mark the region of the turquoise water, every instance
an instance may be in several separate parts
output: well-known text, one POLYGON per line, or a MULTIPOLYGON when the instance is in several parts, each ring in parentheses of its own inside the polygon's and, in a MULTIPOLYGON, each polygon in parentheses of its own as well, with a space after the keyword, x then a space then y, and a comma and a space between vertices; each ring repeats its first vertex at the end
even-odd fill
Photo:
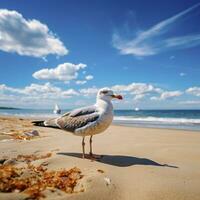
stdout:
POLYGON ((149 127, 158 128, 167 128, 176 129, 191 130, 195 130, 200 131, 200 110, 142 110, 138 111, 130 110, 122 110, 118 111, 115 111, 115 118, 114 123, 129 126, 149 127))
MULTIPOLYGON (((115 110, 114 113, 115 116, 113 122, 114 124, 118 124, 128 126, 144 127, 165 128, 181 129, 188 130, 196 130, 200 131, 200 110, 141 110, 137 111, 131 110, 115 110)), ((6 115, 22 117, 29 117, 37 119, 42 119, 51 118, 59 116, 60 115, 55 115, 52 110, 47 110, 25 109, 0 109, 0 115, 6 115)), ((69 111, 67 110, 63 110, 63 113, 69 111)))

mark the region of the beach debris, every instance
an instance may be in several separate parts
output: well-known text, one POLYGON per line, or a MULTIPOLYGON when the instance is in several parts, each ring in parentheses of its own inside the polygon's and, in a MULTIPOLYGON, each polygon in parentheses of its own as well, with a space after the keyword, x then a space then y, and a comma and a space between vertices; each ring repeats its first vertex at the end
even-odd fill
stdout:
POLYGON ((7 165, 13 165, 17 164, 17 162, 16 158, 11 158, 13 159, 8 159, 2 164, 7 165))
POLYGON ((52 153, 48 153, 44 155, 33 155, 35 154, 27 155, 19 155, 15 158, 7 159, 6 160, 3 164, 8 165, 14 165, 20 162, 30 163, 30 162, 42 159, 48 158, 52 156, 52 153))
MULTIPOLYGON (((29 195, 29 199, 40 199, 46 196, 42 193, 42 192, 47 189, 51 188, 51 190, 52 190, 56 189, 61 190, 67 193, 73 193, 78 181, 83 177, 80 170, 76 167, 73 168, 68 170, 64 169, 58 171, 54 171, 54 170, 49 171, 41 165, 37 166, 35 166, 30 163, 28 163, 26 168, 18 168, 13 165, 4 165, 0 166, 0 192, 23 192, 29 195), (22 177, 22 176, 26 169, 27 170, 29 171, 29 177, 22 177)), ((83 189, 79 192, 84 191, 83 189)))
POLYGON ((23 133, 23 135, 31 137, 39 136, 39 132, 36 130, 31 130, 33 131, 23 133))
POLYGON ((34 138, 40 136, 38 131, 36 130, 29 130, 31 131, 24 132, 22 133, 18 131, 15 131, 14 134, 13 132, 11 136, 15 139, 22 140, 29 140, 34 138))
POLYGON ((35 161, 36 160, 48 158, 52 156, 52 153, 48 153, 44 155, 33 155, 35 154, 27 155, 18 155, 16 159, 18 161, 27 162, 25 163, 30 163, 31 161, 35 161))
POLYGON ((43 166, 48 166, 49 162, 45 161, 40 164, 43 166))
POLYGON ((7 159, 6 158, 2 158, 1 160, 0 158, 0 164, 4 164, 4 163, 7 159))
POLYGON ((107 177, 104 177, 104 179, 106 183, 107 186, 111 184, 111 179, 107 177))
POLYGON ((100 169, 96 170, 100 173, 104 173, 104 171, 100 169))

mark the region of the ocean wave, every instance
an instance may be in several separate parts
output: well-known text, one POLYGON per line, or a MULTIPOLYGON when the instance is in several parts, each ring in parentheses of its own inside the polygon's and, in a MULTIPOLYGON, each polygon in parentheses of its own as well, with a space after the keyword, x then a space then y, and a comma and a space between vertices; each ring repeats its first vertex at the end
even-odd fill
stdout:
MULTIPOLYGON (((114 122, 130 123, 153 124, 171 124, 178 125, 176 124, 195 125, 200 125, 200 119, 198 118, 184 118, 160 117, 155 117, 151 116, 143 117, 123 116, 114 116, 114 122)), ((52 118, 57 117, 62 115, 50 113, 17 113, 1 112, 0 114, 3 115, 20 117, 29 118, 52 118)))
POLYGON ((157 124, 175 124, 193 125, 200 125, 200 119, 196 119, 182 118, 171 118, 153 117, 140 117, 122 116, 115 116, 114 118, 114 122, 118 122, 133 123, 157 124))

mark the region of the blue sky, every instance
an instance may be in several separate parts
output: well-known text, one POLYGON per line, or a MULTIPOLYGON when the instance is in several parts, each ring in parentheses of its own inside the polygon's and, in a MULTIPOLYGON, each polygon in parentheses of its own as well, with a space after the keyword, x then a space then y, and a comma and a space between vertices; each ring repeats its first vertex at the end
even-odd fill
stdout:
POLYGON ((37 0, 32 1, 18 0, 7 1, 1 0, 0 6, 0 106, 32 107, 37 108, 51 108, 56 102, 64 108, 72 108, 93 103, 95 99, 95 95, 99 88, 108 86, 125 97, 123 102, 114 102, 116 109, 125 109, 137 107, 145 109, 168 109, 173 108, 200 109, 200 62, 199 58, 200 52, 200 2, 192 0, 156 1, 105 1, 101 0, 67 1, 61 0, 57 1, 37 0))

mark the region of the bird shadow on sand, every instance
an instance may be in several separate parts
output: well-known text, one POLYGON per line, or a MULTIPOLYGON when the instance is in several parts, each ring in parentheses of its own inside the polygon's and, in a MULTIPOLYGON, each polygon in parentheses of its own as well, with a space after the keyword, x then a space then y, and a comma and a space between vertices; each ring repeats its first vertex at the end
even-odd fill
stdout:
MULTIPOLYGON (((121 167, 126 167, 134 165, 146 165, 162 167, 179 168, 176 166, 165 164, 161 164, 152 160, 145 158, 141 158, 129 156, 119 155, 101 155, 103 156, 99 159, 95 160, 95 161, 106 164, 121 167)), ((82 154, 80 153, 73 153, 59 152, 58 155, 62 155, 74 157, 81 158, 82 160, 82 154)), ((86 159, 88 159, 87 157, 86 159)))

